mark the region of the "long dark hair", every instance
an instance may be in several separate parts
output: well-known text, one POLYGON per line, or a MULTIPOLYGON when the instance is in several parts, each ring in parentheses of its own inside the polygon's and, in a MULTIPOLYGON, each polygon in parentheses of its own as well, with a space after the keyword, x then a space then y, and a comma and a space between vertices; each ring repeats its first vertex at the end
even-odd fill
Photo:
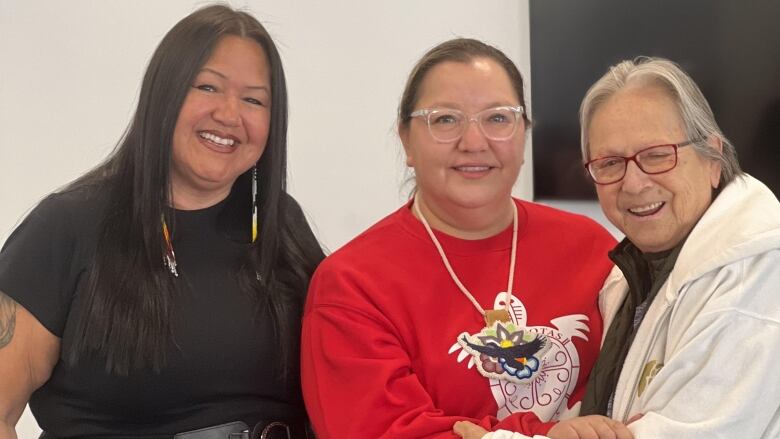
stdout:
MULTIPOLYGON (((166 362, 165 353, 172 339, 171 319, 177 288, 175 280, 163 265, 164 243, 161 227, 161 217, 171 224, 169 172, 173 132, 183 102, 197 73, 222 37, 233 35, 256 40, 264 50, 271 72, 271 109, 270 128, 266 147, 256 167, 262 184, 257 199, 261 229, 256 242, 248 246, 246 261, 238 274, 240 288, 255 298, 259 310, 267 310, 273 319, 280 356, 279 365, 283 371, 295 366, 299 321, 288 314, 303 302, 309 278, 319 259, 292 229, 287 218, 293 205, 286 193, 286 157, 287 101, 286 82, 279 54, 269 34, 253 16, 226 6, 214 5, 200 9, 181 20, 167 33, 153 54, 142 82, 138 107, 125 135, 105 162, 70 185, 66 190, 106 191, 108 203, 99 234, 96 254, 87 289, 86 311, 77 319, 74 344, 67 350, 67 359, 73 364, 86 352, 98 352, 105 357, 107 371, 125 375, 132 369, 150 366, 159 371, 166 362)), ((244 174, 235 183, 232 192, 249 194, 250 179, 244 174)))

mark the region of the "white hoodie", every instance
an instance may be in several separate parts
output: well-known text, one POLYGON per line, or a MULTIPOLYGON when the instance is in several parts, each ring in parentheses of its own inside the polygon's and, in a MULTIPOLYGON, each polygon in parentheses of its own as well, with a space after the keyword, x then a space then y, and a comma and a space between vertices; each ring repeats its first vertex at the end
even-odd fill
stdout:
MULTIPOLYGON (((626 358, 615 392, 613 417, 624 422, 639 413, 645 416, 628 426, 636 438, 780 438, 780 277, 780 202, 765 185, 746 175, 729 184, 714 201, 694 228, 681 250, 674 268, 646 313, 626 358)), ((627 287, 624 281, 605 294, 624 295, 627 287)))
MULTIPOLYGON (((628 353, 617 384, 613 406, 613 418, 625 422, 640 413, 644 416, 628 425, 636 439, 663 438, 780 438, 780 202, 766 186, 750 176, 743 176, 726 186, 695 226, 681 250, 673 270, 648 309, 628 353)), ((627 283, 616 267, 605 284, 601 299, 606 328, 627 292, 627 283)), ((502 432, 484 438, 526 438, 522 435, 509 436, 502 432)))

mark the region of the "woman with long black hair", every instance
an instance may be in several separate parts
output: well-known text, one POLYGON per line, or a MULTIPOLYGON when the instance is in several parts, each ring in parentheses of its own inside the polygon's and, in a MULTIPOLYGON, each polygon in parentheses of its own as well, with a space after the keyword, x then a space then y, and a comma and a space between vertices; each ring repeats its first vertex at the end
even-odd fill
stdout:
POLYGON ((0 438, 15 437, 14 426, 28 401, 47 439, 76 437, 167 438, 230 437, 230 433, 280 434, 284 437, 303 437, 305 417, 298 377, 298 342, 301 311, 310 275, 324 255, 300 208, 286 192, 287 94, 281 59, 269 34, 253 16, 224 6, 208 6, 193 13, 176 24, 157 47, 143 79, 138 107, 124 138, 104 163, 42 201, 10 236, 0 254, 0 438))

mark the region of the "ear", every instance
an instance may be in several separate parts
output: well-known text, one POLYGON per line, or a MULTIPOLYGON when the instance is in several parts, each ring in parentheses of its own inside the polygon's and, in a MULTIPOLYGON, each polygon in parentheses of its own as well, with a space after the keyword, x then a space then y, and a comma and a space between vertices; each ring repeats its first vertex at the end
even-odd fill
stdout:
POLYGON ((403 146, 406 158, 406 163, 407 167, 413 167, 414 165, 411 148, 409 126, 399 123, 398 128, 398 134, 403 146))
MULTIPOLYGON (((712 188, 717 189, 720 183, 720 179, 722 170, 722 162, 715 160, 710 160, 710 183, 712 188)), ((707 140, 708 145, 712 148, 717 151, 720 156, 723 152, 723 146, 721 138, 715 135, 711 135, 707 140)))

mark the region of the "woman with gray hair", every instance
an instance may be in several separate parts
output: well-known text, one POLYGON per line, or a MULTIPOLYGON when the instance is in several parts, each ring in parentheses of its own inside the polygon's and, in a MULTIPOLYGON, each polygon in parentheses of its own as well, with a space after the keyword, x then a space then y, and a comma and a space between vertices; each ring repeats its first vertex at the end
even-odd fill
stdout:
POLYGON ((772 420, 779 404, 754 404, 753 397, 764 394, 767 401, 780 401, 780 384, 768 382, 766 372, 779 354, 780 314, 775 289, 780 277, 780 204, 769 189, 740 170, 734 147, 722 133, 704 96, 691 78, 675 64, 664 59, 642 58, 617 64, 590 89, 582 103, 581 112, 583 156, 606 216, 627 236, 610 255, 624 277, 604 293, 614 296, 616 316, 606 335, 603 350, 591 376, 583 405, 582 414, 605 414, 624 421, 641 414, 645 415, 630 428, 639 437, 681 436, 690 437, 708 436, 777 437, 780 427, 772 420))
MULTIPOLYGON (((586 170, 596 185, 599 201, 608 219, 627 236, 609 255, 616 265, 601 294, 606 321, 611 320, 598 361, 591 373, 580 414, 604 415, 627 424, 636 438, 682 437, 689 438, 733 437, 780 438, 780 381, 772 371, 780 355, 780 269, 780 203, 765 185, 741 171, 734 149, 718 127, 708 103, 692 79, 675 64, 665 59, 640 58, 615 65, 589 89, 581 106, 582 149, 586 170)), ((559 423, 568 430, 568 438, 601 437, 589 425, 588 415, 559 423)))

